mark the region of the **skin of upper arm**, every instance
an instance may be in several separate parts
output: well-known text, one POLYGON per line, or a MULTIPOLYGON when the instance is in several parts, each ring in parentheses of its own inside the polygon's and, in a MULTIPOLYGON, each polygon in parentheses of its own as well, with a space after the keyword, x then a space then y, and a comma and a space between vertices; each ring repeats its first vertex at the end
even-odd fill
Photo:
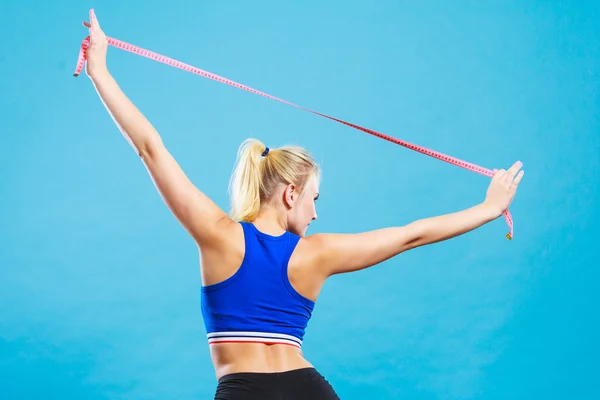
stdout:
POLYGON ((401 227, 386 228, 355 234, 316 234, 309 237, 315 256, 315 262, 319 271, 327 276, 361 270, 378 264, 414 247, 417 235, 412 225, 401 227))
POLYGON ((228 226, 232 224, 220 224, 225 220, 230 220, 228 215, 206 195, 197 188, 190 180, 173 157, 162 143, 150 147, 148 151, 140 155, 157 189, 166 205, 181 224, 201 247, 221 240, 222 235, 219 231, 221 226, 228 226))

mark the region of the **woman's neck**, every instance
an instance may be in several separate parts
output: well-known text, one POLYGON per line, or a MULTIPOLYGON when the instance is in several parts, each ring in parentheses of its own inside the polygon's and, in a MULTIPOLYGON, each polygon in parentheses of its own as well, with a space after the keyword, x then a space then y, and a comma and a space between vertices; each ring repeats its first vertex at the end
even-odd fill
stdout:
POLYGON ((287 219, 284 212, 273 207, 268 207, 266 206, 261 209, 257 218, 252 223, 261 231, 268 234, 276 236, 280 235, 287 231, 287 219))

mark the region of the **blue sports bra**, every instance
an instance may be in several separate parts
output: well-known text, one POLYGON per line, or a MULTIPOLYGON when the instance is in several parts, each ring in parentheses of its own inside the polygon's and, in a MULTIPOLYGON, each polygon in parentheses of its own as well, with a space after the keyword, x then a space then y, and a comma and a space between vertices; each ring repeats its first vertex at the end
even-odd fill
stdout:
POLYGON ((289 345, 301 347, 306 327, 311 317, 315 303, 299 294, 291 285, 288 276, 288 263, 300 237, 288 232, 278 236, 272 236, 259 231, 252 223, 240 222, 243 228, 245 244, 245 254, 241 265, 234 275, 219 283, 201 287, 201 307, 209 343, 244 342, 252 342, 289 345))

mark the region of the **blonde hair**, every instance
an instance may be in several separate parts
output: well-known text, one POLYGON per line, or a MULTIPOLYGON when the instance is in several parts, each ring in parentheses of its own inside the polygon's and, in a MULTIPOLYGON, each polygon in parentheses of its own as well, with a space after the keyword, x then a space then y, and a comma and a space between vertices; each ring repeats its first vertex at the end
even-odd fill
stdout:
POLYGON ((304 191, 306 184, 311 177, 319 175, 319 167, 307 150, 296 146, 286 146, 275 149, 268 149, 260 140, 250 138, 244 141, 239 148, 236 162, 229 186, 231 206, 230 217, 236 221, 253 222, 259 214, 261 205, 269 201, 281 185, 294 184, 300 193, 304 191))

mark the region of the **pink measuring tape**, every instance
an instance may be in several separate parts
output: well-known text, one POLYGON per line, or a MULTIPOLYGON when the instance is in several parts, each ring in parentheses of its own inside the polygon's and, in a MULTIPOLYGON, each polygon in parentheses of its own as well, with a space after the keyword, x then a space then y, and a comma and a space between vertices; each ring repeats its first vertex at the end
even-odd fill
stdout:
MULTIPOLYGON (((249 87, 184 63, 139 47, 113 38, 107 37, 108 44, 115 47, 183 70, 198 75, 274 100, 328 119, 348 126, 404 147, 441 160, 451 164, 492 178, 494 174, 492 170, 452 157, 436 151, 395 138, 324 114, 305 108, 249 87)), ((83 70, 86 58, 86 51, 90 44, 90 37, 88 36, 83 41, 80 50, 77 64, 74 76, 77 77, 83 70)), ((513 236, 513 219, 508 209, 503 214, 509 228, 509 232, 506 236, 510 241, 513 236)), ((90 24, 84 21, 84 25, 89 28, 90 24)))

